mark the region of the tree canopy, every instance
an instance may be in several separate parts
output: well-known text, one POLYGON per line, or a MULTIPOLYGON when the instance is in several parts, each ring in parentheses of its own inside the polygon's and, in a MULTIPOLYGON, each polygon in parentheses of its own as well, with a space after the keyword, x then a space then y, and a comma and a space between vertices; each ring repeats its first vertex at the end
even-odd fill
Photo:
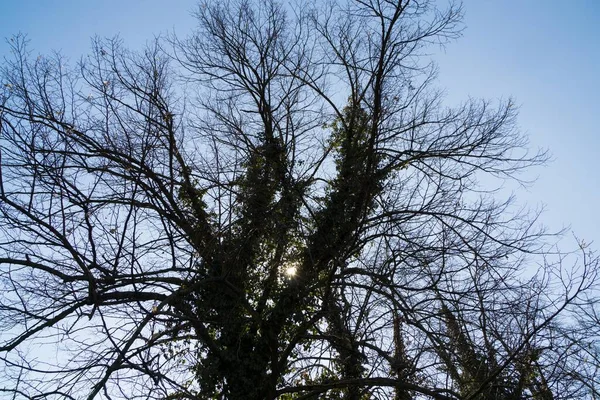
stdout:
POLYGON ((516 207, 511 196, 504 200, 497 189, 507 182, 523 183, 521 172, 548 161, 545 151, 532 152, 515 124, 517 111, 512 101, 468 100, 458 107, 447 107, 435 86, 436 68, 428 53, 461 35, 461 4, 441 8, 438 1, 343 0, 292 5, 271 1, 202 2, 196 11, 197 29, 188 38, 160 37, 142 51, 128 51, 118 39, 94 39, 91 53, 71 67, 60 55, 32 56, 22 35, 9 40, 13 55, 0 66, 0 372, 0 397, 36 399, 390 399, 539 400, 600 398, 598 260, 583 241, 569 257, 554 248, 556 235, 546 232, 538 221, 539 214, 516 207))

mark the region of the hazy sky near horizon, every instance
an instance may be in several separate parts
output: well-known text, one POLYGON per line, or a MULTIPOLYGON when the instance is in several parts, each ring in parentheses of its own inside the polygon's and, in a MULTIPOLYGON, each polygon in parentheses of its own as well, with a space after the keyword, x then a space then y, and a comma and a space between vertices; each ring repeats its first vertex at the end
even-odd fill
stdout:
MULTIPOLYGON (((532 148, 549 148, 554 162, 531 172, 539 178, 531 188, 517 191, 516 196, 533 207, 544 204, 546 208, 542 221, 552 230, 570 226, 573 233, 587 242, 595 241, 594 249, 600 249, 600 213, 596 210, 600 203, 600 137, 598 127, 600 120, 600 0, 573 0, 569 2, 553 0, 465 0, 463 4, 465 15, 465 28, 462 38, 450 44, 435 57, 440 69, 438 87, 444 88, 449 104, 455 104, 470 97, 495 99, 512 97, 520 107, 519 128, 530 137, 532 148)), ((194 20, 190 13, 196 6, 197 0, 21 0, 0 0, 0 38, 7 38, 19 32, 27 34, 34 53, 47 53, 54 49, 60 51, 74 62, 89 52, 91 36, 110 37, 120 35, 128 47, 136 49, 158 34, 174 31, 185 36, 194 26, 194 20)), ((0 56, 7 56, 8 44, 0 42, 0 56)))

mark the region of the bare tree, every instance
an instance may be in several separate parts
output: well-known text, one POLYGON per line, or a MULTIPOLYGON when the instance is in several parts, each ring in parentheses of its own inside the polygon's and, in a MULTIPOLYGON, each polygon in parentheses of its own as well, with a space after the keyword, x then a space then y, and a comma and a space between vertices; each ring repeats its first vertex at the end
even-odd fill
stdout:
POLYGON ((282 399, 564 399, 599 397, 597 259, 582 242, 578 260, 552 251, 553 237, 539 227, 536 214, 517 209, 510 198, 502 202, 494 188, 508 180, 520 182, 520 171, 546 162, 545 152, 528 153, 526 140, 514 127, 516 111, 512 102, 469 101, 457 108, 444 108, 442 95, 432 87, 437 72, 426 51, 460 36, 461 7, 452 3, 443 11, 430 1, 358 1, 296 6, 240 0, 224 4, 202 3, 197 10, 198 29, 187 39, 160 40, 139 54, 124 49, 119 40, 95 40, 91 54, 71 70, 59 55, 32 57, 22 36, 10 40, 14 56, 2 66, 0 104, 0 352, 3 366, 1 391, 7 398, 282 399))

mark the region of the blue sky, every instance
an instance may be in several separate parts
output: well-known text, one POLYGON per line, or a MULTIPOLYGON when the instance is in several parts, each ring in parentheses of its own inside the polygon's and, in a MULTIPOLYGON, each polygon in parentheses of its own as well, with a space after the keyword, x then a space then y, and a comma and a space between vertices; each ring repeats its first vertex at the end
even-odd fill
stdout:
MULTIPOLYGON (((440 68, 439 86, 445 89, 450 105, 470 97, 494 99, 512 97, 520 107, 519 127, 530 137, 532 146, 549 148, 555 160, 547 166, 533 171, 538 180, 534 187, 517 192, 518 197, 533 206, 546 204, 544 223, 554 230, 569 225, 574 233, 588 242, 595 241, 594 249, 600 248, 600 176, 599 158, 600 142, 598 127, 600 118, 600 2, 596 0, 574 0, 569 2, 554 0, 464 0, 466 29, 461 39, 449 45, 436 58, 440 68)), ((196 0, 20 0, 2 0, 0 6, 0 37, 5 38, 19 32, 28 34, 34 52, 44 53, 57 49, 75 61, 89 49, 90 37, 95 35, 112 37, 118 33, 130 48, 139 47, 156 34, 174 30, 180 34, 188 33, 195 23, 189 13, 196 5, 196 0)), ((6 55, 8 47, 3 41, 0 45, 0 55, 6 55)))
POLYGON ((518 192, 518 197, 534 205, 544 203, 547 210, 543 220, 551 229, 570 225, 573 233, 589 242, 595 240, 597 250, 600 245, 600 213, 596 210, 600 202, 600 171, 598 153, 600 149, 599 125, 600 119, 600 2, 593 0, 575 0, 567 2, 555 0, 465 0, 466 27, 463 38, 447 47, 445 53, 437 59, 440 67, 440 82, 446 89, 449 100, 458 100, 466 96, 492 98, 512 96, 520 107, 519 123, 521 130, 529 136, 532 146, 549 148, 555 160, 546 167, 533 171, 538 177, 536 184, 526 192, 518 192))

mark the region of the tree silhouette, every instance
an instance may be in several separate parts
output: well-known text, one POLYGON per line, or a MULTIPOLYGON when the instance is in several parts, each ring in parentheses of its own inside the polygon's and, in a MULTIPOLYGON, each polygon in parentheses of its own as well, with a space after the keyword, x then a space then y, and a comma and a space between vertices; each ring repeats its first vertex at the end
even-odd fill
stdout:
POLYGON ((529 399, 596 398, 599 394, 597 260, 582 241, 576 260, 552 250, 553 238, 537 224, 537 215, 515 208, 511 198, 502 202, 494 188, 506 181, 520 182, 520 172, 547 161, 545 152, 528 153, 526 140, 516 129, 514 103, 470 100, 456 108, 443 107, 442 95, 433 88, 436 71, 427 54, 429 48, 460 36, 461 7, 451 3, 446 10, 429 1, 358 1, 296 6, 242 0, 198 6, 198 28, 188 39, 160 39, 140 53, 125 50, 119 40, 94 40, 91 54, 71 69, 59 55, 32 57, 22 36, 10 40, 14 57, 2 65, 0 104, 0 352, 3 366, 0 392, 9 398, 204 399, 529 399))

